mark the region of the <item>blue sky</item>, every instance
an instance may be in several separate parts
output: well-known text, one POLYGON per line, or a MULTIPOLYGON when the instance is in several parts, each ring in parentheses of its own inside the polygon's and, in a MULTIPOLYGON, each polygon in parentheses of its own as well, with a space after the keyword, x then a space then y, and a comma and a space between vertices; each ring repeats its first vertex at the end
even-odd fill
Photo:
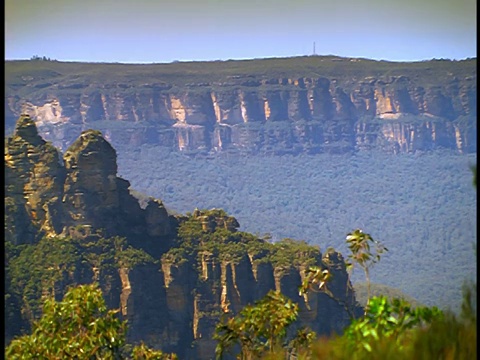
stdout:
POLYGON ((415 61, 435 58, 460 59, 476 56, 476 0, 290 0, 190 0, 184 1, 140 0, 5 0, 5 59, 30 59, 33 55, 44 56, 62 61, 141 63, 161 63, 175 61, 190 61, 242 59, 312 55, 314 41, 317 55, 333 55, 395 61, 415 61))

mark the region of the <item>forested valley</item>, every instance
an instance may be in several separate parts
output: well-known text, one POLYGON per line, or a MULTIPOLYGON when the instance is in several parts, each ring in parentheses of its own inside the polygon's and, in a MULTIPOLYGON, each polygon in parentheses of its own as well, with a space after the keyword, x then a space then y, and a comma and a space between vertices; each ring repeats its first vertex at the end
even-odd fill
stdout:
MULTIPOLYGON (((328 246, 345 253, 344 236, 355 227, 364 229, 383 242, 391 250, 372 272, 372 281, 399 289, 424 304, 459 310, 461 299, 458 295, 464 281, 476 277, 476 261, 473 249, 476 239, 476 192, 472 185, 471 165, 476 164, 476 154, 460 154, 447 150, 392 155, 373 151, 339 155, 324 154, 291 156, 239 156, 224 154, 211 158, 192 158, 159 146, 142 146, 118 154, 119 175, 128 179, 139 198, 151 196, 160 198, 171 212, 183 213, 198 208, 221 208, 238 220, 242 230, 262 235, 269 234, 274 242, 286 238, 304 240, 311 244, 320 245, 324 251, 328 246)), ((360 274, 353 273, 353 281, 361 281, 360 274)))

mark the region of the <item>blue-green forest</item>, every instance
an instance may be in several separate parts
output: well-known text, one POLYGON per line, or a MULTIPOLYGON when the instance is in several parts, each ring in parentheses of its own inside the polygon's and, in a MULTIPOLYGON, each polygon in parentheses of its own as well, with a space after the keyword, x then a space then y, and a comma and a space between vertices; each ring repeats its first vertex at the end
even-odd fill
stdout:
MULTIPOLYGON (((361 228, 383 243, 389 250, 371 272, 371 281, 397 288, 425 305, 455 310, 461 305, 461 284, 476 277, 476 261, 474 247, 476 240, 476 193, 472 183, 471 165, 476 164, 476 154, 462 154, 447 150, 394 155, 373 151, 342 155, 322 154, 311 155, 255 156, 222 155, 214 158, 192 158, 159 146, 144 145, 132 150, 118 153, 119 176, 129 180, 138 198, 156 197, 162 200, 171 213, 184 213, 199 208, 221 208, 239 221, 241 230, 261 235, 270 235, 273 241, 290 238, 318 245, 325 251, 329 246, 346 254, 345 237, 350 230, 361 228)), ((365 281, 358 270, 352 274, 353 281, 365 281)))

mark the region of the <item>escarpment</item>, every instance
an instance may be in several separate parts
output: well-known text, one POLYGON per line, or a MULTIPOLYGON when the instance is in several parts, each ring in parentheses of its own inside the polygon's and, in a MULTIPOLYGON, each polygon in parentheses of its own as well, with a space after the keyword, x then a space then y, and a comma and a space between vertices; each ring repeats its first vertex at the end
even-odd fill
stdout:
MULTIPOLYGON (((301 297, 297 291, 307 268, 314 265, 330 269, 335 280, 330 284, 332 293, 356 311, 361 310, 356 303, 341 254, 332 250, 323 255, 318 247, 288 239, 273 243, 240 230, 238 220, 219 209, 198 210, 182 215, 169 215, 160 199, 151 199, 143 206, 130 194, 128 181, 117 176, 116 151, 98 130, 85 130, 63 154, 39 136, 34 120, 26 114, 18 119, 14 134, 5 141, 6 208, 5 221, 5 240, 10 245, 24 245, 8 255, 6 266, 8 284, 5 289, 19 304, 10 301, 6 308, 12 320, 30 322, 40 313, 41 299, 51 294, 59 299, 69 286, 98 281, 110 307, 119 309, 120 316, 128 321, 128 341, 133 344, 142 341, 153 347, 178 354, 181 359, 209 359, 214 356, 216 343, 211 338, 222 316, 234 316, 246 305, 262 298, 271 289, 279 290, 300 305, 299 326, 308 326, 322 336, 341 331, 351 321, 343 306, 323 293, 311 293, 301 297)), ((9 339, 19 334, 19 329, 7 328, 5 336, 9 339)))
POLYGON ((162 268, 165 279, 167 299, 167 307, 174 315, 177 324, 182 322, 186 313, 191 312, 192 326, 184 335, 189 334, 195 345, 196 356, 203 358, 214 354, 216 343, 213 339, 214 327, 222 317, 235 315, 245 306, 264 297, 269 290, 278 290, 300 305, 299 325, 306 326, 321 334, 339 333, 350 321, 349 315, 342 305, 323 293, 310 293, 303 297, 299 295, 299 286, 309 266, 318 266, 329 269, 337 281, 331 284, 331 291, 356 312, 362 310, 356 305, 342 255, 332 250, 323 256, 319 248, 311 246, 303 242, 286 239, 274 244, 238 230, 239 225, 236 219, 219 209, 203 210, 196 209, 192 214, 188 214, 180 220, 178 243, 162 256, 162 268), (184 286, 180 284, 189 284, 190 288, 184 286))
MULTIPOLYGON (((183 64, 121 65, 121 71, 128 71, 129 77, 120 76, 116 64, 88 65, 104 77, 89 77, 85 69, 83 75, 75 75, 76 64, 51 63, 44 66, 57 70, 54 75, 17 79, 7 84, 6 103, 6 124, 11 126, 20 113, 31 114, 43 136, 64 150, 87 128, 94 127, 103 131, 105 135, 117 148, 147 144, 163 145, 188 153, 211 153, 233 151, 254 153, 349 152, 375 148, 386 152, 411 152, 441 148, 455 149, 461 152, 476 152, 476 59, 460 61, 434 61, 414 63, 399 63, 379 62, 361 59, 319 57, 205 63, 183 64)), ((15 73, 15 62, 8 63, 6 70, 15 73)))

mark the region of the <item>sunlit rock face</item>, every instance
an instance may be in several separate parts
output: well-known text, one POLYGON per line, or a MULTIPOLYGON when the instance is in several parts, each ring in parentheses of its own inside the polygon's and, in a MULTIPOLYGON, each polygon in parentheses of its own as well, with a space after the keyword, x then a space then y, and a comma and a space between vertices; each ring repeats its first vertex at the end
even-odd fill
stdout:
POLYGON ((6 218, 11 221, 6 222, 5 234, 14 244, 33 243, 42 234, 50 235, 61 231, 62 214, 61 205, 61 193, 66 174, 59 151, 53 146, 42 139, 38 133, 34 120, 27 115, 22 115, 17 122, 14 134, 5 140, 5 180, 6 218))
POLYGON ((228 77, 227 81, 209 81, 208 75, 203 82, 193 73, 195 81, 182 84, 159 80, 153 69, 150 77, 131 75, 132 81, 116 81, 106 78, 103 83, 97 81, 89 83, 77 75, 56 83, 54 74, 33 85, 25 81, 25 85, 39 88, 23 96, 18 87, 7 86, 5 104, 6 125, 11 127, 21 113, 29 114, 36 123, 42 136, 64 151, 68 148, 81 132, 90 128, 99 129, 117 147, 156 144, 191 153, 213 153, 227 150, 253 153, 348 152, 374 148, 390 152, 410 152, 441 147, 466 152, 476 152, 476 71, 470 62, 464 65, 460 62, 433 62, 418 74, 400 64, 391 66, 391 71, 375 72, 375 64, 370 64, 371 76, 354 68, 358 61, 337 71, 330 70, 329 76, 322 76, 320 69, 317 77, 269 77, 270 68, 260 75, 241 75, 228 77), (422 72, 429 73, 426 81, 422 72))
POLYGON ((11 219, 6 226, 6 235, 15 243, 31 243, 42 236, 68 235, 79 225, 91 233, 102 231, 107 236, 145 235, 145 239, 166 238, 172 235, 174 221, 167 213, 161 201, 151 199, 145 209, 141 209, 138 200, 130 194, 128 181, 117 177, 116 153, 110 143, 103 138, 102 133, 96 130, 85 130, 62 155, 51 143, 45 141, 38 133, 35 122, 29 115, 22 115, 17 122, 14 134, 5 140, 5 161, 7 218, 11 219))
MULTIPOLYGON (((200 246, 201 238, 192 241, 199 246, 196 253, 177 258, 170 250, 178 246, 179 226, 189 218, 185 215, 170 216, 161 201, 151 198, 144 202, 144 207, 130 194, 128 181, 117 177, 116 151, 98 130, 84 130, 63 154, 39 136, 34 119, 27 115, 22 115, 17 122, 14 134, 5 141, 6 212, 5 239, 15 244, 34 244, 45 236, 49 242, 55 238, 64 241, 76 240, 91 247, 99 246, 94 255, 76 261, 71 272, 57 268, 60 274, 52 291, 46 284, 39 284, 41 291, 61 299, 69 286, 94 282, 99 283, 108 306, 119 310, 120 317, 128 321, 127 340, 133 344, 143 340, 150 346, 178 354, 184 359, 210 359, 214 356, 216 344, 213 335, 222 315, 233 316, 249 305, 262 298, 271 290, 278 290, 300 305, 299 326, 307 326, 322 336, 341 331, 351 321, 344 307, 324 294, 314 292, 302 297, 297 291, 305 276, 307 261, 330 269, 335 279, 331 284, 330 291, 353 309, 361 310, 356 304, 342 256, 332 250, 323 256, 318 248, 294 255, 296 264, 284 259, 281 265, 266 257, 267 248, 256 252, 254 248, 231 252, 220 250, 210 251, 200 246), (115 242, 116 251, 110 260, 102 244, 106 238, 126 238, 126 244, 115 242), (150 257, 134 262, 128 254, 135 250, 144 250, 150 257), (118 245, 126 252, 119 252, 118 245)), ((239 234, 239 222, 221 210, 208 211, 195 209, 191 217, 201 231, 202 236, 225 234, 233 237, 239 234)), ((35 320, 34 311, 18 313, 19 320, 35 320)))

